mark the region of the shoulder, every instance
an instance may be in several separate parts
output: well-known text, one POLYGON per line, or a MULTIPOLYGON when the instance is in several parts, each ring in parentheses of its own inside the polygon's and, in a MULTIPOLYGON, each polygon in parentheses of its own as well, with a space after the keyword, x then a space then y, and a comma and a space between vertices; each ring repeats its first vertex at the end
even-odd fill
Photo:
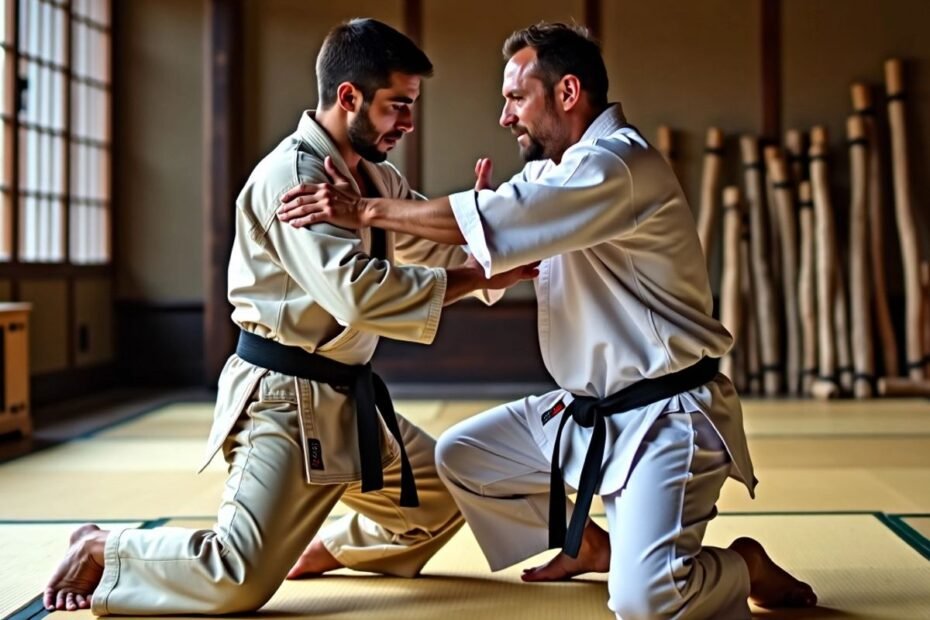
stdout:
POLYGON ((374 169, 379 173, 384 184, 388 189, 392 197, 397 198, 406 198, 410 190, 409 183, 393 163, 387 161, 372 165, 374 169))
POLYGON ((254 169, 248 183, 252 186, 253 192, 269 200, 276 200, 287 191, 299 183, 318 183, 327 181, 322 157, 304 148, 299 143, 283 144, 267 155, 254 169))
POLYGON ((238 197, 237 206, 258 223, 262 229, 266 228, 274 217, 279 205, 281 197, 289 190, 300 183, 310 183, 323 182, 327 180, 321 157, 308 150, 299 140, 288 138, 283 141, 256 165, 238 197))

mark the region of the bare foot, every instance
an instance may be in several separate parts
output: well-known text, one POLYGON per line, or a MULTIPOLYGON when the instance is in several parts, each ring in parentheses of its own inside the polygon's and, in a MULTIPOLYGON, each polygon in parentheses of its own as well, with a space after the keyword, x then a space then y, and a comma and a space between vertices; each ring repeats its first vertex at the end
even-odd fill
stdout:
POLYGON ((70 538, 70 547, 49 581, 43 595, 43 604, 47 610, 73 610, 90 608, 92 595, 100 581, 103 570, 103 551, 108 532, 101 530, 96 526, 88 524, 77 529, 70 538))
POLYGON ((814 607, 817 602, 817 597, 811 586, 795 578, 780 567, 769 557, 760 543, 753 539, 744 537, 736 539, 729 547, 740 554, 746 562, 750 575, 750 600, 759 607, 768 608, 791 607, 814 607))
POLYGON ((557 555, 544 565, 524 570, 521 579, 526 582, 562 581, 587 572, 608 572, 610 562, 610 543, 608 533, 590 520, 586 526, 583 536, 578 558, 572 558, 562 552, 557 555))
POLYGON ((286 579, 296 579, 316 577, 326 572, 345 567, 326 548, 319 539, 315 538, 305 550, 287 575, 286 579))

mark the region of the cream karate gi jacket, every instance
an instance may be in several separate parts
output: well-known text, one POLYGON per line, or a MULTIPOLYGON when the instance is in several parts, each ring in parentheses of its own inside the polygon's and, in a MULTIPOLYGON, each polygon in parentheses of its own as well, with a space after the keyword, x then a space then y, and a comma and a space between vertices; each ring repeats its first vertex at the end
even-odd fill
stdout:
MULTIPOLYGON (((388 260, 370 258, 371 229, 349 230, 323 223, 298 230, 276 218, 282 195, 301 182, 327 182, 323 161, 328 154, 345 177, 352 178, 330 137, 314 120, 313 111, 304 111, 297 128, 257 165, 236 201, 236 232, 228 270, 228 298, 233 307, 232 320, 243 330, 347 364, 365 364, 371 359, 380 336, 428 344, 435 338, 444 301, 447 267, 463 264, 468 255, 463 249, 387 232, 388 260), (393 261, 431 266, 397 265, 393 261)), ((210 462, 257 390, 264 402, 279 400, 299 406, 307 482, 315 483, 347 483, 361 480, 354 403, 348 395, 328 385, 288 376, 251 365, 233 354, 220 375, 214 422, 200 471, 210 462), (310 460, 307 447, 312 439, 320 451, 310 460)), ((381 196, 399 198, 418 198, 394 166, 387 162, 376 164, 362 161, 363 168, 381 196)), ((382 465, 386 465, 398 455, 395 440, 382 424, 382 465)), ((501 297, 501 291, 483 291, 475 294, 489 304, 501 297)))
MULTIPOLYGON (((557 403, 571 403, 572 393, 602 398, 644 378, 660 377, 692 365, 705 356, 722 357, 732 345, 732 337, 712 315, 712 294, 694 219, 675 175, 661 156, 625 119, 619 104, 612 105, 591 124, 579 142, 568 149, 558 165, 551 161, 529 162, 521 172, 495 190, 467 191, 450 196, 453 211, 470 249, 489 275, 542 259, 535 287, 538 303, 538 332, 543 362, 561 389, 531 400, 539 404, 527 416, 532 435, 544 453, 551 455, 559 421, 557 403)), ((729 379, 720 374, 711 384, 624 415, 622 425, 617 417, 607 417, 607 438, 600 494, 614 493, 625 485, 637 448, 649 428, 662 412, 703 412, 720 435, 732 459, 730 475, 743 482, 752 495, 755 481, 746 441, 739 399, 729 379)), ((592 430, 567 422, 561 456, 566 482, 576 488, 592 430)))

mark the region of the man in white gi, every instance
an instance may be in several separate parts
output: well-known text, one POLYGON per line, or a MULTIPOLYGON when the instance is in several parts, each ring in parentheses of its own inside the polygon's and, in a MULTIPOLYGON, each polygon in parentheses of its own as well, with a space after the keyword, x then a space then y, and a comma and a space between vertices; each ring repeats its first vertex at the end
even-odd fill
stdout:
POLYGON ((424 343, 433 341, 444 305, 474 291, 490 300, 487 290, 503 288, 537 274, 533 266, 490 277, 461 249, 366 228, 351 230, 324 223, 297 230, 275 218, 282 194, 296 183, 326 180, 326 169, 343 174, 356 195, 405 198, 414 196, 403 177, 384 158, 413 125, 411 109, 419 94, 421 77, 432 73, 427 57, 406 36, 375 20, 354 20, 331 31, 316 61, 321 109, 303 113, 296 131, 259 163, 236 201, 236 234, 229 267, 229 298, 234 306, 233 319, 242 330, 238 348, 221 373, 215 417, 204 465, 222 448, 229 473, 214 529, 103 530, 89 524, 74 533, 69 551, 47 586, 43 599, 47 609, 91 608, 96 615, 218 614, 256 610, 270 598, 293 565, 292 576, 339 566, 412 577, 462 524, 462 518, 434 468, 434 441, 424 432, 394 414, 386 388, 368 364, 380 336, 424 343), (340 499, 356 512, 320 531, 329 513, 340 499), (294 563, 319 531, 303 563, 294 563), (393 265, 393 259, 437 267, 393 265))
POLYGON ((299 226, 324 221, 378 226, 446 243, 466 243, 489 276, 531 261, 542 261, 536 286, 540 348, 547 367, 561 389, 500 406, 450 428, 438 441, 436 465, 495 571, 551 547, 564 550, 545 566, 525 572, 527 581, 555 580, 594 570, 609 570, 609 606, 619 618, 749 618, 748 597, 763 606, 809 606, 817 602, 813 590, 776 566, 756 541, 742 537, 726 549, 701 546, 724 480, 731 475, 753 492, 755 480, 742 423, 740 401, 728 377, 716 373, 716 360, 730 348, 733 339, 712 315, 712 295, 693 218, 676 178, 659 153, 625 119, 619 104, 608 105, 606 71, 597 45, 583 30, 559 24, 541 24, 513 34, 505 44, 502 126, 512 129, 527 166, 495 190, 490 188, 490 161, 478 161, 479 191, 466 191, 420 205, 389 199, 366 199, 327 184, 304 184, 285 195, 281 218, 299 226), (610 536, 586 518, 594 492, 603 497, 610 536), (565 499, 565 484, 579 491, 575 505, 565 499))

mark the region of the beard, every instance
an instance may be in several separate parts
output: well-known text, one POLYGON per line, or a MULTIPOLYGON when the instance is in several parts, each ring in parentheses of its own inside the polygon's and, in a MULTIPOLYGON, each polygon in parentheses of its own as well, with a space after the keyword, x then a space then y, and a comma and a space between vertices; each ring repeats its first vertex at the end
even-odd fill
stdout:
POLYGON ((546 150, 544 144, 527 130, 524 129, 523 134, 527 136, 529 143, 526 147, 522 146, 519 147, 520 155, 524 162, 536 161, 545 159, 549 159, 546 155, 546 150))
POLYGON ((539 124, 531 133, 527 127, 516 125, 511 130, 517 135, 526 135, 528 142, 527 146, 519 146, 520 157, 526 162, 550 159, 560 150, 560 146, 566 141, 566 131, 560 127, 556 116, 554 96, 550 94, 546 99, 546 111, 539 124))
MULTIPOLYGON (((377 146, 381 136, 372 123, 369 116, 369 105, 366 101, 362 106, 359 113, 349 125, 347 131, 347 138, 354 151, 365 160, 374 163, 383 163, 387 158, 387 152, 379 150, 377 146)), ((399 139, 403 136, 402 131, 395 134, 387 134, 387 136, 399 139)))

